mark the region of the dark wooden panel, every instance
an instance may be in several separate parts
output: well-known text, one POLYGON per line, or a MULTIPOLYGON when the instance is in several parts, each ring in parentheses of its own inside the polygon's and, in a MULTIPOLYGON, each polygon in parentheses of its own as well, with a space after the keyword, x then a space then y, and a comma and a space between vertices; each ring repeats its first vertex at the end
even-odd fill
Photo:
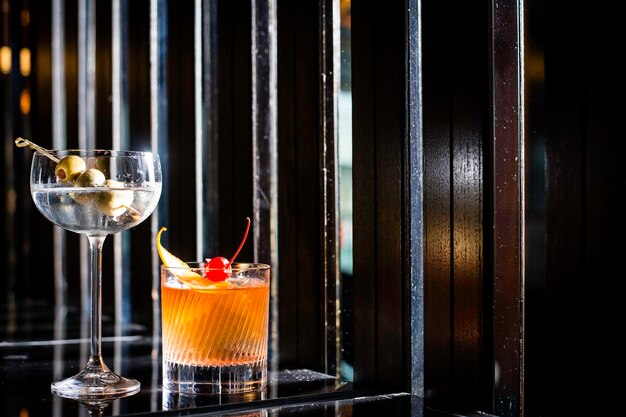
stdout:
POLYGON ((525 307, 524 404, 525 415, 541 415, 543 407, 542 397, 548 394, 551 383, 546 380, 545 343, 545 305, 546 221, 545 214, 546 178, 546 116, 545 85, 545 3, 541 0, 529 0, 526 10, 525 81, 526 157, 525 166, 526 178, 525 235, 525 307))
POLYGON ((296 44, 295 53, 296 68, 295 75, 296 80, 295 89, 296 127, 295 135, 297 164, 295 181, 297 189, 296 204, 296 227, 298 231, 296 256, 298 260, 298 292, 299 314, 298 361, 301 366, 311 367, 317 370, 323 370, 324 322, 322 317, 325 298, 322 293, 323 283, 322 267, 323 263, 320 239, 322 197, 320 191, 320 170, 321 132, 319 128, 320 83, 319 40, 319 4, 313 0, 299 3, 294 23, 298 29, 295 35, 296 44))
MULTIPOLYGON (((111 149, 112 139, 112 44, 112 8, 110 2, 104 2, 95 2, 96 10, 96 54, 96 93, 95 97, 96 123, 96 144, 98 148, 105 149, 111 149)), ((108 253, 111 246, 112 239, 104 247, 103 261, 107 263, 112 259, 112 252, 108 253)))
POLYGON ((319 26, 320 7, 316 1, 305 1, 295 5, 282 2, 278 8, 278 24, 286 27, 278 33, 278 70, 279 108, 285 110, 278 113, 279 127, 278 133, 279 161, 279 235, 280 273, 279 306, 280 366, 302 366, 317 370, 324 371, 324 292, 322 241, 320 231, 322 227, 321 211, 323 202, 320 184, 321 172, 320 89, 319 26))
POLYGON ((520 170, 524 155, 521 141, 523 109, 521 98, 520 38, 519 33, 521 24, 519 2, 504 0, 492 3, 491 53, 492 77, 492 116, 493 129, 489 157, 493 165, 492 194, 493 202, 489 209, 493 211, 493 238, 491 250, 493 257, 493 311, 494 317, 493 332, 494 412, 499 415, 508 416, 523 415, 523 325, 523 198, 524 173, 520 170))
POLYGON ((406 315, 405 334, 405 343, 408 360, 408 390, 413 395, 412 408, 414 413, 419 413, 422 408, 424 395, 425 360, 424 349, 425 345, 424 330, 424 204, 424 181, 423 149, 424 139, 423 112, 423 99, 422 34, 423 30, 419 0, 408 0, 407 5, 407 40, 407 66, 406 87, 407 91, 406 108, 407 114, 405 122, 406 130, 406 139, 404 143, 404 193, 403 197, 404 211, 404 263, 406 315))
POLYGON ((321 290, 322 298, 326 300, 322 309, 321 322, 325 323, 322 338, 324 342, 323 355, 325 373, 339 375, 340 362, 342 358, 341 333, 343 323, 349 328, 350 322, 348 317, 341 318, 339 310, 341 306, 341 288, 339 260, 340 253, 339 192, 339 171, 338 131, 339 121, 337 117, 338 113, 342 65, 339 59, 342 47, 336 36, 340 31, 338 14, 340 10, 334 7, 337 3, 333 0, 326 0, 319 5, 319 18, 320 46, 319 50, 320 72, 319 122, 321 137, 319 165, 319 186, 321 199, 320 210, 320 226, 318 230, 322 263, 321 269, 323 280, 321 290))
POLYGON ((295 10, 295 2, 278 1, 277 18, 281 28, 278 34, 277 60, 278 74, 278 106, 281 110, 278 114, 278 149, 279 153, 278 170, 279 223, 278 246, 280 261, 279 299, 284 301, 279 303, 279 355, 280 365, 288 368, 298 364, 298 306, 296 302, 298 290, 298 274, 297 241, 298 232, 296 212, 297 184, 293 180, 296 176, 297 161, 296 152, 296 136, 295 75, 295 55, 296 45, 295 38, 296 28, 294 16, 295 10))
MULTIPOLYGON (((27 29, 28 46, 31 50, 31 74, 27 84, 30 91, 31 101, 28 129, 34 141, 41 141, 47 146, 52 146, 51 131, 52 127, 51 112, 51 44, 49 40, 51 28, 51 22, 49 17, 51 13, 51 3, 39 5, 35 10, 29 9, 29 23, 27 29)), ((30 262, 32 270, 27 296, 34 299, 43 299, 54 293, 52 237, 53 226, 46 220, 33 205, 29 221, 31 229, 31 239, 28 249, 28 256, 37 261, 30 262)), ((21 158, 26 157, 25 171, 26 175, 22 180, 24 185, 28 184, 32 152, 21 149, 13 149, 21 158)), ((25 197, 32 201, 27 186, 25 197)), ((18 278, 18 281, 27 282, 30 280, 18 278)))
MULTIPOLYGON (((584 280, 586 273, 584 230, 584 137, 585 102, 578 88, 585 85, 585 65, 575 65, 574 55, 579 53, 583 36, 574 29, 581 17, 572 8, 564 12, 551 7, 546 17, 547 22, 558 22, 563 17, 567 19, 546 34, 546 93, 547 129, 546 152, 548 171, 546 187, 546 324, 547 362, 552 365, 546 369, 546 379, 558 382, 557 395, 565 394, 572 386, 571 381, 577 377, 575 370, 569 366, 581 352, 579 346, 571 346, 570 335, 576 332, 583 314, 579 307, 583 299, 584 280)), ((547 415, 559 415, 557 402, 548 398, 547 415)), ((571 405, 562 404, 563 410, 571 409, 571 405)))
POLYGON ((356 384, 371 384, 377 382, 377 341, 376 254, 376 218, 375 214, 376 200, 376 126, 375 122, 376 106, 373 90, 375 85, 374 64, 374 54, 371 48, 375 43, 375 35, 372 30, 376 25, 371 9, 372 5, 367 2, 352 3, 351 15, 352 19, 352 64, 353 132, 353 276, 358 285, 354 285, 353 296, 354 308, 354 380, 356 384))
POLYGON ((483 368, 490 358, 485 349, 485 334, 484 323, 488 321, 489 303, 485 304, 484 265, 484 217, 485 193, 483 188, 485 167, 483 162, 485 142, 489 134, 488 95, 489 91, 487 29, 482 23, 487 19, 488 8, 467 5, 449 9, 445 3, 424 3, 423 13, 424 157, 424 222, 425 324, 425 374, 426 396, 432 401, 458 404, 468 407, 486 406, 491 402, 491 391, 484 375, 492 372, 483 368))
MULTIPOLYGON (((626 190, 626 180, 624 174, 624 157, 626 153, 624 126, 626 87, 626 55, 614 52, 623 50, 626 37, 626 5, 618 2, 606 7, 595 7, 589 15, 582 7, 580 23, 590 19, 596 23, 593 34, 585 39, 585 48, 588 59, 586 74, 587 81, 584 93, 586 100, 584 160, 584 226, 586 275, 580 285, 577 298, 582 303, 574 306, 577 312, 574 318, 581 318, 575 330, 590 329, 580 346, 572 349, 570 336, 569 354, 564 358, 571 358, 575 364, 582 355, 590 358, 576 367, 569 367, 564 377, 574 374, 567 385, 576 390, 575 381, 583 377, 589 381, 609 380, 614 374, 615 360, 623 354, 621 344, 597 342, 617 338, 615 324, 623 314, 623 292, 619 289, 623 272, 625 222, 624 217, 623 195, 626 190), (587 303, 591 308, 581 309, 587 303)), ((582 408, 600 415, 594 408, 594 399, 619 390, 619 384, 608 388, 594 383, 582 408)), ((609 401, 600 407, 607 415, 616 404, 609 401)))
MULTIPOLYGON (((169 201, 167 201, 169 213, 168 224, 160 225, 168 227, 168 249, 185 261, 196 260, 195 199, 199 197, 195 191, 195 134, 194 101, 194 7, 193 2, 168 3, 168 24, 167 28, 168 50, 167 72, 168 104, 168 163, 163 169, 163 178, 169 187, 169 201)), ((207 254, 208 257, 216 256, 207 254)))
MULTIPOLYGON (((375 239, 376 251, 377 335, 377 381, 387 387, 398 389, 405 387, 406 381, 401 378, 408 369, 403 368, 405 357, 403 340, 404 334, 404 303, 403 234, 404 223, 402 195, 404 191, 403 170, 403 143, 405 139, 406 95, 406 67, 398 65, 405 62, 405 14, 404 3, 389 5, 382 9, 376 6, 376 25, 381 25, 388 30, 375 32, 374 45, 376 61, 374 65, 376 108, 375 120, 376 154, 375 166, 376 232, 375 239)), ((353 66, 357 72, 359 66, 353 66)), ((358 222, 353 223, 358 227, 358 222)))
MULTIPOLYGON (((219 216, 220 256, 230 257, 236 249, 245 229, 245 219, 252 216, 252 138, 251 111, 252 107, 251 94, 251 3, 244 1, 218 1, 217 45, 218 49, 218 84, 219 154, 220 171, 219 186, 220 199, 219 216)), ((253 245, 249 242, 242 250, 238 260, 252 260, 253 245)))
POLYGON ((452 280, 452 261, 451 186, 451 115, 450 108, 452 95, 450 81, 452 76, 450 58, 451 28, 446 25, 447 10, 442 2, 426 2, 423 6, 423 56, 424 182, 424 221, 425 329, 425 396, 432 399, 450 397, 452 368, 452 307, 451 302, 452 280))
MULTIPOLYGON (((112 42, 112 8, 110 2, 95 2, 96 23, 95 56, 96 73, 95 88, 95 115, 96 136, 95 140, 96 148, 103 149, 112 149, 112 42)), ((114 317, 115 304, 114 295, 114 247, 116 243, 113 237, 109 236, 104 243, 102 253, 102 277, 103 281, 102 290, 102 308, 103 322, 106 322, 114 317)), ((104 336, 108 336, 105 329, 104 336)))
MULTIPOLYGON (((624 45, 624 4, 589 10, 578 8, 563 9, 546 4, 545 47, 546 108, 547 112, 546 167, 546 248, 545 317, 546 329, 545 348, 546 379, 554 382, 557 399, 577 388, 578 382, 603 380, 612 372, 617 351, 612 343, 597 343, 612 337, 614 329, 611 317, 618 317, 621 291, 616 291, 613 272, 621 269, 624 224, 618 200, 624 190, 623 167, 620 161, 624 154, 623 129, 620 125, 625 108, 623 97, 626 85, 622 74, 626 68, 623 55, 613 52, 624 45), (586 24, 588 32, 582 34, 578 28, 586 24)), ((553 395, 544 395, 540 399, 545 415, 565 415, 595 407, 593 399, 612 388, 591 383, 587 396, 576 403, 561 404, 553 395)))
POLYGON ((380 9, 374 2, 354 3, 352 10, 353 148, 354 230, 354 291, 355 383, 372 384, 391 389, 408 389, 410 368, 406 350, 407 329, 406 318, 405 285, 410 278, 406 276, 404 262, 406 205, 403 196, 406 191, 404 156, 406 145, 407 98, 406 87, 406 9, 400 1, 380 9))
POLYGON ((483 184, 484 180, 483 153, 484 143, 489 131, 488 93, 489 79, 488 55, 485 44, 488 34, 487 28, 481 23, 488 19, 488 6, 464 3, 454 8, 450 29, 454 32, 450 66, 452 73, 451 86, 451 138, 452 228, 452 258, 453 290, 451 295, 452 311, 452 364, 453 396, 468 407, 477 408, 489 404, 490 398, 486 399, 484 386, 482 386, 484 333, 483 324, 483 309, 489 304, 483 304, 483 215, 484 199, 483 184))
MULTIPOLYGON (((150 100, 146 92, 150 91, 150 80, 149 37, 150 33, 149 10, 149 1, 128 1, 128 35, 129 41, 128 72, 129 128, 130 150, 149 149, 151 140, 150 111, 150 100)), ((149 254, 154 243, 150 224, 152 219, 148 219, 138 227, 133 228, 130 232, 131 281, 132 307, 133 321, 151 327, 153 322, 152 311, 152 294, 149 290, 152 286, 152 266, 149 254)), ((167 197, 162 196, 158 207, 164 207, 167 203, 167 197)), ((167 178, 164 173, 163 179, 167 178)))

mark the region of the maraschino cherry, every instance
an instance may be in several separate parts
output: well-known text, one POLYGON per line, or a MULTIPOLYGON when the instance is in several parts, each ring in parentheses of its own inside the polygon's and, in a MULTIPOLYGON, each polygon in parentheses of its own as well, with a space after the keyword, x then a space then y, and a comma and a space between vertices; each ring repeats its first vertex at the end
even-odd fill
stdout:
POLYGON ((231 272, 231 266, 234 261, 241 250, 247 238, 251 222, 249 217, 247 219, 247 226, 242 240, 237 250, 230 260, 230 261, 225 258, 220 256, 210 259, 206 259, 205 274, 206 278, 214 282, 219 282, 227 279, 231 272))

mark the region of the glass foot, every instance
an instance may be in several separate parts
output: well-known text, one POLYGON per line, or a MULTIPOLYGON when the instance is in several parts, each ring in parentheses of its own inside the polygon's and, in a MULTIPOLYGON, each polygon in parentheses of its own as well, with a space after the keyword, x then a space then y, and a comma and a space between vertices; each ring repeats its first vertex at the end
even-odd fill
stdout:
POLYGON ((90 401, 111 400, 135 394, 140 390, 140 384, 137 380, 124 378, 112 372, 100 360, 91 358, 87 366, 81 372, 74 376, 51 384, 51 391, 58 396, 83 401, 90 401))

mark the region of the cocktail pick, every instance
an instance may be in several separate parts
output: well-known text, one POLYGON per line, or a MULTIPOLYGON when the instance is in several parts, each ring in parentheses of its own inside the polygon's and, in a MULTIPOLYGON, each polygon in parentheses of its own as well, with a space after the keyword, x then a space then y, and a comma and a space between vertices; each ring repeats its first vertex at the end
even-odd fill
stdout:
POLYGON ((15 141, 15 145, 19 147, 29 147, 34 150, 41 153, 56 163, 61 161, 53 155, 46 149, 26 139, 19 137, 15 141))

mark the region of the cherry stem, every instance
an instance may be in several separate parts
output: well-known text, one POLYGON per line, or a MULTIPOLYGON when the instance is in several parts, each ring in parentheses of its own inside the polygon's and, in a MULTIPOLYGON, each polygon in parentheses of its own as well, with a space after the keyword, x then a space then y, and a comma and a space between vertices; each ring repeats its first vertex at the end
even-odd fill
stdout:
POLYGON ((15 145, 19 147, 25 147, 27 146, 34 150, 39 152, 47 157, 56 163, 61 161, 53 155, 46 149, 28 140, 18 137, 15 141, 15 145))
POLYGON ((251 222, 249 217, 247 217, 247 226, 242 240, 237 250, 229 262, 228 265, 229 266, 233 263, 235 259, 238 255, 242 248, 247 238, 251 222))

